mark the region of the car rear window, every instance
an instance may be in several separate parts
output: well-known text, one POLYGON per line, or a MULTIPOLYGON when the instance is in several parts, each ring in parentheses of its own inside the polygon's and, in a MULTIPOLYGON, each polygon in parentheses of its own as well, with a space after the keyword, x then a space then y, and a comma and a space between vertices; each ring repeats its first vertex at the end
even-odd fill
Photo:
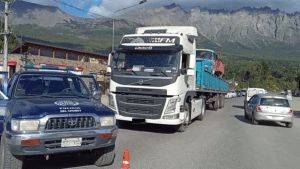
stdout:
POLYGON ((260 105, 269 106, 275 106, 286 107, 290 107, 289 104, 288 100, 287 99, 283 99, 269 98, 262 98, 261 101, 260 105))

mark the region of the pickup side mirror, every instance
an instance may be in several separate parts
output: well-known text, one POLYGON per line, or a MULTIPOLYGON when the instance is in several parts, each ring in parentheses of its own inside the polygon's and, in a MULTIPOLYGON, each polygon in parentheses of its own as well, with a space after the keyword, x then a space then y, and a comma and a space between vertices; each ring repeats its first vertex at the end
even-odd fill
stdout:
POLYGON ((93 93, 93 98, 97 100, 101 100, 101 90, 94 90, 93 93))

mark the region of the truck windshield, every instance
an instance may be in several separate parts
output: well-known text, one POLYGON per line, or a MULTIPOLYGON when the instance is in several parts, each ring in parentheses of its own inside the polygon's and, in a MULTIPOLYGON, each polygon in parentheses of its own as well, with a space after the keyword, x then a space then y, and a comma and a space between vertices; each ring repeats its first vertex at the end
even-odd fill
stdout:
POLYGON ((76 77, 59 76, 43 75, 21 75, 18 81, 17 86, 15 90, 15 94, 13 94, 17 97, 26 97, 43 96, 48 97, 46 96, 53 97, 89 97, 90 95, 89 91, 88 90, 80 78, 76 77))
POLYGON ((143 72, 159 72, 163 71, 165 73, 177 73, 178 71, 179 64, 180 54, 179 52, 166 52, 158 51, 160 52, 142 53, 124 53, 120 52, 115 54, 114 58, 113 69, 116 70, 120 71, 124 70, 126 71, 143 72))
POLYGON ((196 58, 205 59, 212 60, 212 52, 204 51, 197 51, 196 54, 196 58))

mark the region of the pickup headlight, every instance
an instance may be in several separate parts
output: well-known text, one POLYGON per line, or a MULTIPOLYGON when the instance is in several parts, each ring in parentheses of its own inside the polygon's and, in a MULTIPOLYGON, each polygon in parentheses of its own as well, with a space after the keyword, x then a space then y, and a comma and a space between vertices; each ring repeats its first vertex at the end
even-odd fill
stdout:
POLYGON ((174 113, 176 108, 177 99, 170 99, 167 106, 165 113, 166 114, 174 113))
POLYGON ((108 117, 101 117, 100 120, 101 126, 114 126, 116 124, 115 119, 115 117, 114 116, 110 116, 108 117))
POLYGON ((115 110, 115 106, 113 96, 112 95, 108 95, 109 99, 109 107, 115 110))
POLYGON ((12 131, 37 131, 39 128, 39 122, 40 124, 39 120, 12 120, 11 123, 11 127, 12 131))

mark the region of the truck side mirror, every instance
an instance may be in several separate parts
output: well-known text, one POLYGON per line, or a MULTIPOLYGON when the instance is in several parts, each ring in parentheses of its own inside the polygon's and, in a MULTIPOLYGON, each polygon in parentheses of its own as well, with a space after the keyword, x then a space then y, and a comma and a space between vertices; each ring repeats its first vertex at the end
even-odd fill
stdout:
POLYGON ((107 67, 107 73, 111 73, 111 67, 107 67))
POLYGON ((195 71, 192 69, 188 69, 187 71, 187 75, 190 76, 194 76, 195 75, 195 71))

